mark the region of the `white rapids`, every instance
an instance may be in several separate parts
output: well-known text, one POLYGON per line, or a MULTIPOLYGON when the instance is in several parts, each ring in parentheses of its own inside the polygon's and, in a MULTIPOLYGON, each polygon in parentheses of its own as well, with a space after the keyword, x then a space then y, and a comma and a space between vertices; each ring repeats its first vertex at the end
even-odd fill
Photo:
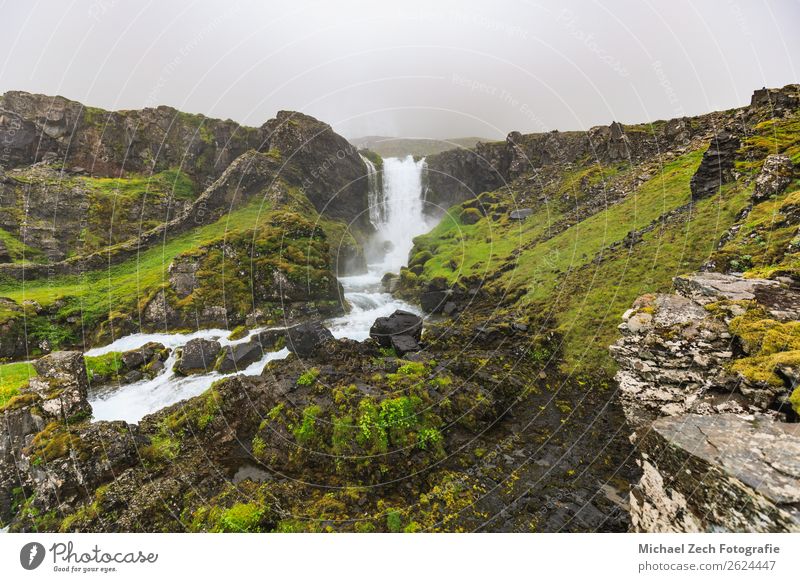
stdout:
MULTIPOLYGON (((364 158, 370 189, 370 218, 377 230, 374 242, 380 248, 385 249, 379 261, 369 264, 365 274, 340 277, 346 299, 351 306, 350 313, 324 322, 336 338, 347 338, 359 341, 369 338, 369 329, 376 318, 389 315, 398 309, 420 313, 417 308, 383 291, 381 277, 388 272, 396 273, 407 261, 414 237, 429 231, 436 223, 423 213, 424 197, 422 176, 425 165, 424 160, 416 161, 410 156, 403 159, 387 158, 383 160, 383 192, 377 192, 377 171, 373 163, 364 158)), ((175 349, 196 338, 216 339, 223 346, 249 341, 259 330, 252 330, 248 336, 235 341, 228 340, 229 331, 222 329, 204 329, 189 334, 137 333, 120 338, 108 345, 87 351, 85 355, 94 356, 114 351, 132 350, 150 342, 157 342, 172 349, 163 371, 154 378, 125 385, 111 384, 91 389, 89 398, 95 420, 124 420, 135 424, 144 416, 177 402, 200 394, 225 375, 214 372, 183 377, 174 373, 172 369, 176 359, 175 349)), ((237 374, 259 375, 268 361, 285 358, 290 352, 282 350, 265 354, 261 359, 237 374)))

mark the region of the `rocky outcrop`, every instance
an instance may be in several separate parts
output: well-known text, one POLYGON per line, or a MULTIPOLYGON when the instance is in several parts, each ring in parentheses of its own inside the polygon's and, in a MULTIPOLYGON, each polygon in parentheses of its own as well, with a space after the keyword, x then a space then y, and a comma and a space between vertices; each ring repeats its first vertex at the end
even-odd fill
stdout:
POLYGON ((223 348, 215 363, 215 370, 223 374, 227 374, 239 371, 243 371, 249 365, 258 361, 262 358, 264 353, 261 344, 257 341, 250 341, 227 346, 223 348))
POLYGON ((426 158, 427 201, 430 214, 440 214, 449 207, 475 197, 484 192, 501 189, 516 179, 552 165, 573 164, 587 157, 603 165, 612 165, 621 161, 641 162, 655 155, 663 155, 666 150, 684 151, 694 137, 714 126, 705 118, 696 118, 693 123, 687 117, 667 121, 660 129, 649 126, 631 128, 616 121, 607 126, 594 127, 585 132, 553 132, 526 134, 511 132, 504 141, 477 144, 474 148, 449 150, 426 158))
POLYGON ((714 196, 722 185, 733 180, 733 170, 736 153, 741 143, 739 137, 727 131, 720 131, 711 141, 709 147, 704 154, 700 166, 692 178, 690 184, 693 200, 714 196))
POLYGON ((220 343, 214 340, 210 340, 203 338, 197 338, 188 341, 180 350, 179 357, 174 368, 176 372, 182 375, 188 375, 196 373, 205 373, 210 372, 213 368, 221 348, 220 343))
POLYGON ((0 139, 4 145, 4 165, 8 168, 24 166, 46 159, 59 161, 67 169, 80 168, 92 174, 106 176, 119 176, 126 172, 156 172, 178 166, 205 185, 205 180, 217 178, 233 160, 248 150, 262 147, 264 136, 261 130, 241 126, 237 123, 182 113, 170 107, 158 107, 139 110, 110 112, 86 106, 59 96, 54 97, 11 90, 0 97, 0 139))
MULTIPOLYGON (((283 111, 258 129, 196 115, 187 115, 167 107, 110 113, 61 98, 10 91, 0 98, 0 136, 9 154, 3 159, 6 172, 0 179, 0 225, 54 264, 46 266, 33 265, 24 272, 26 279, 98 269, 126 259, 164 239, 211 222, 259 194, 271 202, 286 201, 285 192, 274 192, 278 181, 303 191, 320 214, 352 224, 356 231, 369 232, 366 169, 355 148, 324 123, 300 113, 283 111), (118 188, 130 193, 128 176, 147 176, 136 196, 99 195, 89 176, 119 179, 118 188), (175 184, 168 179, 155 180, 165 170, 179 170, 192 178, 199 196, 174 196, 175 184)), ((359 261, 359 249, 348 240, 341 243, 346 254, 341 263, 359 261)), ((4 275, 20 278, 24 275, 19 265, 1 263, 4 275)))
POLYGON ((754 203, 760 202, 772 196, 776 196, 782 194, 790 183, 794 174, 794 166, 790 158, 784 154, 772 154, 765 159, 763 167, 757 178, 752 197, 754 203))
POLYGON ((795 84, 791 84, 780 88, 764 88, 754 91, 751 100, 750 106, 751 110, 756 109, 764 110, 769 117, 781 117, 796 110, 800 105, 800 85, 795 84))
POLYGON ((632 528, 639 531, 800 531, 800 465, 794 462, 800 442, 800 425, 784 422, 798 417, 787 401, 799 383, 795 363, 797 347, 788 338, 800 315, 800 290, 776 281, 713 273, 701 273, 675 278, 675 293, 641 296, 623 317, 622 336, 610 349, 619 367, 616 377, 622 406, 636 442, 642 476, 631 493, 632 528))
POLYGON ((275 118, 265 123, 261 128, 264 133, 264 138, 271 148, 279 151, 283 160, 299 172, 297 185, 314 205, 318 212, 327 216, 355 224, 370 233, 372 229, 369 219, 368 186, 367 169, 356 148, 332 130, 329 125, 304 114, 288 111, 280 111, 275 118))
POLYGON ((12 398, 0 411, 0 521, 7 521, 13 504, 21 501, 14 498, 14 491, 21 492, 51 480, 52 475, 43 473, 33 476, 33 461, 30 449, 35 443, 35 436, 48 427, 55 429, 66 424, 78 422, 92 413, 87 398, 88 381, 83 358, 81 352, 57 352, 40 358, 33 364, 38 375, 31 378, 28 387, 22 389, 20 394, 12 398))
POLYGON ((639 447, 642 455, 642 478, 631 494, 631 513, 633 530, 643 532, 799 532, 800 526, 800 424, 786 424, 763 414, 749 415, 724 414, 708 416, 690 415, 664 417, 651 425, 639 447))

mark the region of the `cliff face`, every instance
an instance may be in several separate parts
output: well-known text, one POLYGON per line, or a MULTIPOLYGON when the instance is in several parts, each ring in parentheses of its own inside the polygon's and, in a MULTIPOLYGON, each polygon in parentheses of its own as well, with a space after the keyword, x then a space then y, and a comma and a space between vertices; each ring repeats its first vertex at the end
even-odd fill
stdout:
MULTIPOLYGON (((62 98, 9 91, 0 98, 0 140, 4 144, 0 169, 0 227, 15 239, 12 251, 5 253, 6 262, 20 261, 23 254, 29 262, 57 262, 131 240, 188 213, 196 201, 214 197, 206 195, 228 168, 238 161, 243 190, 252 170, 264 191, 271 181, 281 180, 303 191, 320 214, 354 224, 355 229, 368 230, 366 169, 354 148, 326 124, 299 113, 282 112, 259 128, 244 127, 236 123, 187 114, 165 107, 111 113, 62 98), (243 156, 254 149, 281 161, 272 168, 270 180, 265 183, 259 167, 251 167, 243 156)), ((210 211, 198 224, 219 216, 210 211)))
POLYGON ((59 96, 54 97, 10 90, 0 98, 0 139, 5 146, 2 164, 5 169, 27 166, 36 162, 58 160, 67 168, 79 167, 96 176, 119 176, 126 172, 158 171, 180 166, 203 186, 207 180, 216 178, 234 159, 249 149, 260 149, 264 144, 262 131, 242 126, 232 121, 213 119, 200 115, 186 114, 165 106, 136 110, 111 112, 83 105, 59 96))
POLYGON ((504 142, 479 143, 472 149, 451 150, 427 157, 428 170, 429 200, 444 207, 463 202, 484 192, 509 187, 515 179, 549 166, 567 166, 588 159, 601 164, 612 165, 620 161, 641 162, 661 152, 687 146, 693 137, 709 130, 713 116, 692 119, 680 118, 647 126, 625 126, 615 121, 611 125, 594 127, 586 132, 557 132, 532 134, 510 133, 504 142))

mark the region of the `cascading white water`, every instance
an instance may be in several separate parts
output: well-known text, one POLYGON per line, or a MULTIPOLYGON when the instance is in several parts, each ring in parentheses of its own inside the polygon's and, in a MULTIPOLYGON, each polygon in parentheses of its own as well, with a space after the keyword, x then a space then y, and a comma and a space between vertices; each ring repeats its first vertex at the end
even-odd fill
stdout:
POLYGON ((363 155, 359 154, 364 163, 367 168, 368 192, 369 216, 373 226, 378 229, 384 221, 384 209, 382 192, 377 169, 374 163, 363 155))
MULTIPOLYGON (((348 314, 325 322, 336 338, 348 338, 360 341, 369 337, 369 329, 376 318, 389 315, 398 309, 419 313, 418 309, 384 291, 380 282, 386 272, 396 273, 406 262, 415 237, 428 231, 435 225, 423 212, 424 207, 422 175, 425 167, 424 160, 416 161, 409 156, 403 159, 388 158, 383 161, 383 192, 378 191, 379 182, 376 167, 364 158, 368 181, 374 179, 374 192, 370 181, 370 218, 376 228, 375 245, 384 251, 376 262, 369 264, 367 273, 339 278, 352 309, 348 314)), ((122 386, 108 385, 91 390, 90 398, 95 420, 123 420, 136 423, 144 416, 181 400, 200 394, 223 375, 215 372, 184 377, 178 376, 171 370, 176 358, 174 350, 161 374, 154 378, 122 386)), ((252 331, 249 337, 233 342, 226 339, 227 330, 209 329, 187 334, 133 334, 120 339, 107 346, 89 351, 86 355, 97 355, 111 351, 124 351, 134 349, 152 341, 158 342, 174 349, 182 346, 191 339, 202 337, 217 340, 224 346, 249 340, 258 330, 252 331)), ((269 353, 240 373, 259 374, 268 361, 286 357, 288 350, 269 353)))
POLYGON ((410 155, 405 158, 386 158, 383 164, 383 197, 384 219, 378 228, 376 240, 387 244, 388 249, 381 266, 385 272, 397 272, 407 261, 409 252, 413 245, 413 238, 429 231, 434 225, 424 212, 423 187, 424 158, 417 161, 410 155))

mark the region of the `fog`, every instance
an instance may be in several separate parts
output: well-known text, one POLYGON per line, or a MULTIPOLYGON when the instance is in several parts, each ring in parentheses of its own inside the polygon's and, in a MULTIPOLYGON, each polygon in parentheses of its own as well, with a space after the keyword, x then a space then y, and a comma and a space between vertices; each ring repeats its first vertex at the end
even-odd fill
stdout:
POLYGON ((346 136, 381 135, 441 138, 467 136, 501 138, 513 129, 525 132, 587 128, 612 121, 636 122, 694 114, 746 104, 754 88, 798 82, 800 1, 723 1, 711 2, 619 0, 601 3, 560 1, 406 1, 270 2, 244 0, 180 2, 101 0, 47 0, 36 2, 5 1, 2 5, 4 28, 0 41, 0 91, 16 89, 63 96, 110 110, 162 105, 259 126, 281 109, 299 110, 324 120, 346 136))

